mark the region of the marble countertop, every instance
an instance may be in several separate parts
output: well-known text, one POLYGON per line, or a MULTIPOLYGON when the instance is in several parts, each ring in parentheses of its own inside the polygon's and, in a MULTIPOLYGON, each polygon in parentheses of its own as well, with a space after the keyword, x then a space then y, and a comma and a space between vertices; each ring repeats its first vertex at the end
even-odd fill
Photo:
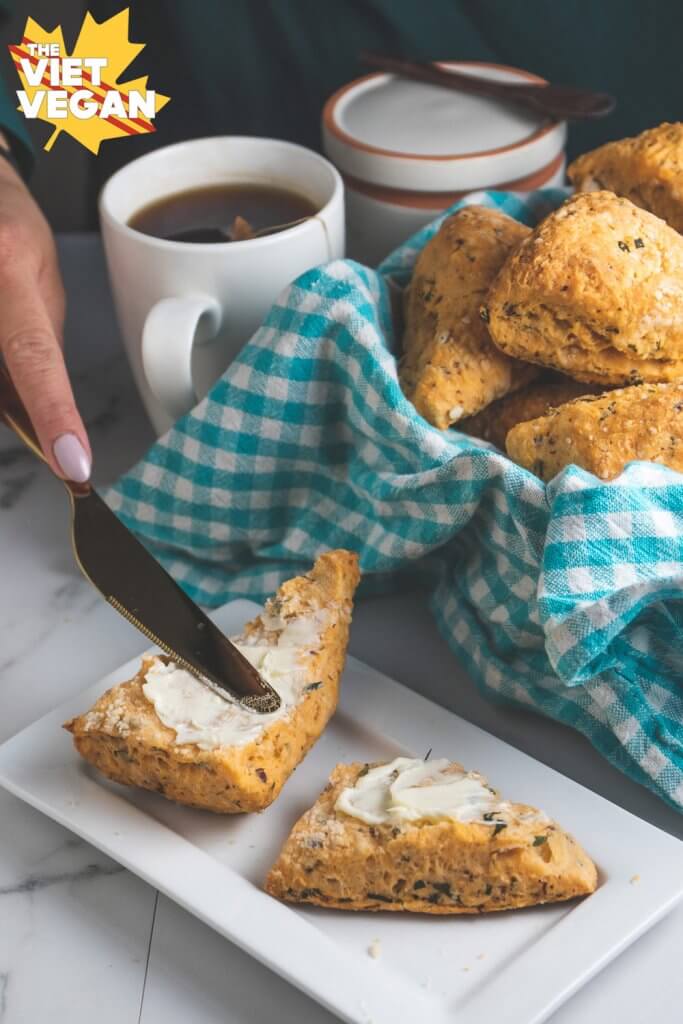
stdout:
MULTIPOLYGON (((332 1024, 332 1016, 102 854, 8 794, 0 790, 0 1024, 30 1024, 67 1019, 76 1024, 187 1024, 247 1024, 274 1019, 284 1024, 332 1024)), ((94 593, 75 568, 67 538, 67 503, 61 485, 5 430, 0 433, 0 508, 2 513, 0 596, 0 742, 145 648, 146 642, 94 593)), ((482 700, 441 639, 419 594, 362 601, 355 614, 351 650, 355 655, 662 828, 683 839, 683 819, 651 795, 615 771, 577 734, 528 712, 496 707, 482 700)), ((94 446, 96 483, 110 482, 141 455, 152 438, 123 356, 114 320, 99 242, 94 236, 68 236, 59 243, 69 299, 67 353, 76 391, 94 446)), ((683 946, 683 906, 650 931, 553 1016, 554 1024, 641 1023, 645 1020, 668 1024, 681 1021, 683 992, 680 951, 683 946)))

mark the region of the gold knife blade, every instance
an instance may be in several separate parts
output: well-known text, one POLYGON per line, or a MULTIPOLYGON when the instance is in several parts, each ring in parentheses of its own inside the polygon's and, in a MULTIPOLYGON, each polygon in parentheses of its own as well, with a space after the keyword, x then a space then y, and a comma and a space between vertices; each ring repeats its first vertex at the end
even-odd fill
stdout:
MULTIPOLYGON (((124 525, 90 485, 63 481, 70 498, 72 513, 72 544, 77 564, 85 576, 115 609, 178 664, 205 682, 222 697, 228 695, 254 711, 267 714, 280 707, 280 696, 260 675, 234 644, 220 631, 124 525)), ((45 461, 39 443, 22 402, 4 367, 0 366, 0 417, 38 457, 45 461)))

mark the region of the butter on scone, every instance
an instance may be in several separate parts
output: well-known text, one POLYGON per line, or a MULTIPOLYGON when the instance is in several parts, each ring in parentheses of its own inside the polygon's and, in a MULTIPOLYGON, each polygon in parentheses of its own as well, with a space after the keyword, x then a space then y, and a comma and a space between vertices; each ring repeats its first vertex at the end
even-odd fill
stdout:
POLYGON ((80 754, 106 776, 114 781, 155 791, 180 803, 226 814, 262 810, 275 800, 285 782, 323 731, 338 702, 339 682, 345 659, 353 597, 359 578, 357 555, 339 549, 319 556, 309 574, 286 581, 266 604, 263 612, 248 624, 240 636, 233 638, 242 652, 279 693, 282 703, 279 711, 263 715, 217 695, 188 672, 161 657, 145 658, 137 677, 107 691, 89 711, 65 724, 80 754))
POLYGON ((481 312, 495 344, 505 353, 561 371, 581 381, 613 385, 683 380, 683 238, 663 221, 625 199, 604 191, 573 196, 547 217, 510 257, 494 282, 481 312))
POLYGON ((683 122, 662 124, 646 131, 635 137, 609 142, 575 160, 567 170, 568 177, 579 192, 609 190, 630 200, 636 205, 657 215, 679 232, 683 232, 683 122))
POLYGON ((479 308, 492 281, 507 257, 530 232, 529 228, 499 212, 479 206, 468 206, 446 219, 437 233, 427 244, 418 257, 406 295, 405 310, 404 353, 399 369, 399 377, 404 392, 422 416, 434 426, 444 430, 465 417, 476 413, 494 400, 522 385, 534 375, 534 370, 507 357, 492 345, 485 325, 479 315, 479 308))
POLYGON ((520 423, 544 415, 557 406, 583 395, 595 393, 595 386, 579 382, 558 373, 546 371, 537 379, 525 387, 498 400, 476 415, 465 420, 458 424, 458 429, 471 436, 477 437, 492 443, 504 452, 506 437, 510 429, 520 423))
POLYGON ((278 899, 340 909, 406 911, 436 914, 474 914, 564 900, 594 892, 597 884, 597 868, 577 842, 542 812, 530 806, 503 801, 482 776, 445 759, 429 761, 400 757, 387 764, 338 764, 318 801, 296 823, 267 879, 264 889, 278 899))
POLYGON ((587 396, 562 405, 535 419, 515 426, 507 435, 506 450, 511 459, 547 481, 551 479, 567 465, 574 464, 605 480, 618 476, 629 462, 639 460, 658 462, 683 473, 683 383, 639 385, 612 391, 596 397, 587 396))

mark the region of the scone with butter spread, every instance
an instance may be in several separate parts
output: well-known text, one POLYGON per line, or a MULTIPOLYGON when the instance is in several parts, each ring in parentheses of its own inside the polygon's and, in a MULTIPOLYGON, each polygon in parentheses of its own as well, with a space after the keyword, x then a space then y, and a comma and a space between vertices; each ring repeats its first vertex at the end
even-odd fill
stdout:
POLYGON ((636 205, 657 215, 679 232, 683 232, 683 123, 665 123, 645 131, 635 137, 609 142, 575 160, 567 170, 568 177, 579 192, 609 190, 630 200, 636 205))
POLYGON ((482 776, 445 759, 429 761, 400 757, 387 764, 338 764, 318 801, 296 823, 267 879, 265 890, 279 899, 347 910, 408 911, 436 914, 475 914, 573 898, 593 892, 598 882, 595 865, 577 842, 542 812, 528 806, 502 800, 482 776))
POLYGON ((683 238, 663 221, 613 193, 604 191, 573 196, 547 217, 511 256, 494 282, 481 311, 496 345, 505 353, 561 371, 581 381, 608 385, 683 380, 683 238))
POLYGON ((284 783, 323 731, 337 704, 340 678, 345 659, 354 592, 360 579, 356 554, 339 549, 320 556, 309 574, 286 581, 258 615, 233 642, 277 691, 282 701, 279 711, 263 715, 217 695, 188 672, 161 657, 145 658, 137 677, 107 691, 89 711, 66 723, 79 753, 111 780, 159 792, 173 801, 222 813, 261 811, 276 799, 284 783))
POLYGON ((477 206, 468 206, 446 219, 437 233, 427 244, 418 257, 406 295, 405 309, 404 352, 399 371, 402 388, 419 413, 434 426, 444 429, 477 412, 494 400, 522 385, 534 375, 533 369, 507 357, 493 346, 479 314, 479 308, 492 281, 507 257, 531 231, 528 227, 497 211, 477 206))
POLYGON ((567 465, 574 464, 605 480, 618 476, 629 462, 639 460, 658 462, 683 473, 683 382, 678 384, 645 384, 612 391, 599 396, 586 396, 564 404, 535 419, 519 424, 509 431, 506 441, 507 452, 511 459, 548 482, 567 465))
POLYGON ((566 376, 546 370, 542 375, 525 387, 498 400, 476 415, 465 420, 458 424, 458 429, 467 434, 488 441, 504 451, 506 437, 510 429, 518 424, 546 414, 553 408, 583 395, 595 393, 597 388, 593 385, 578 382, 566 376))

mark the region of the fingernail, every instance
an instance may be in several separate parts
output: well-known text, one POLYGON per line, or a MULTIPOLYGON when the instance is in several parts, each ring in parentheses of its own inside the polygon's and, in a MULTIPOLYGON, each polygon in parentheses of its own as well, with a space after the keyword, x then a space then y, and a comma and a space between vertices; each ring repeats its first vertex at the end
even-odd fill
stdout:
POLYGON ((66 479, 79 483, 84 483, 89 479, 91 471, 91 460, 75 434, 67 433, 57 438, 53 445, 53 454, 66 479))

